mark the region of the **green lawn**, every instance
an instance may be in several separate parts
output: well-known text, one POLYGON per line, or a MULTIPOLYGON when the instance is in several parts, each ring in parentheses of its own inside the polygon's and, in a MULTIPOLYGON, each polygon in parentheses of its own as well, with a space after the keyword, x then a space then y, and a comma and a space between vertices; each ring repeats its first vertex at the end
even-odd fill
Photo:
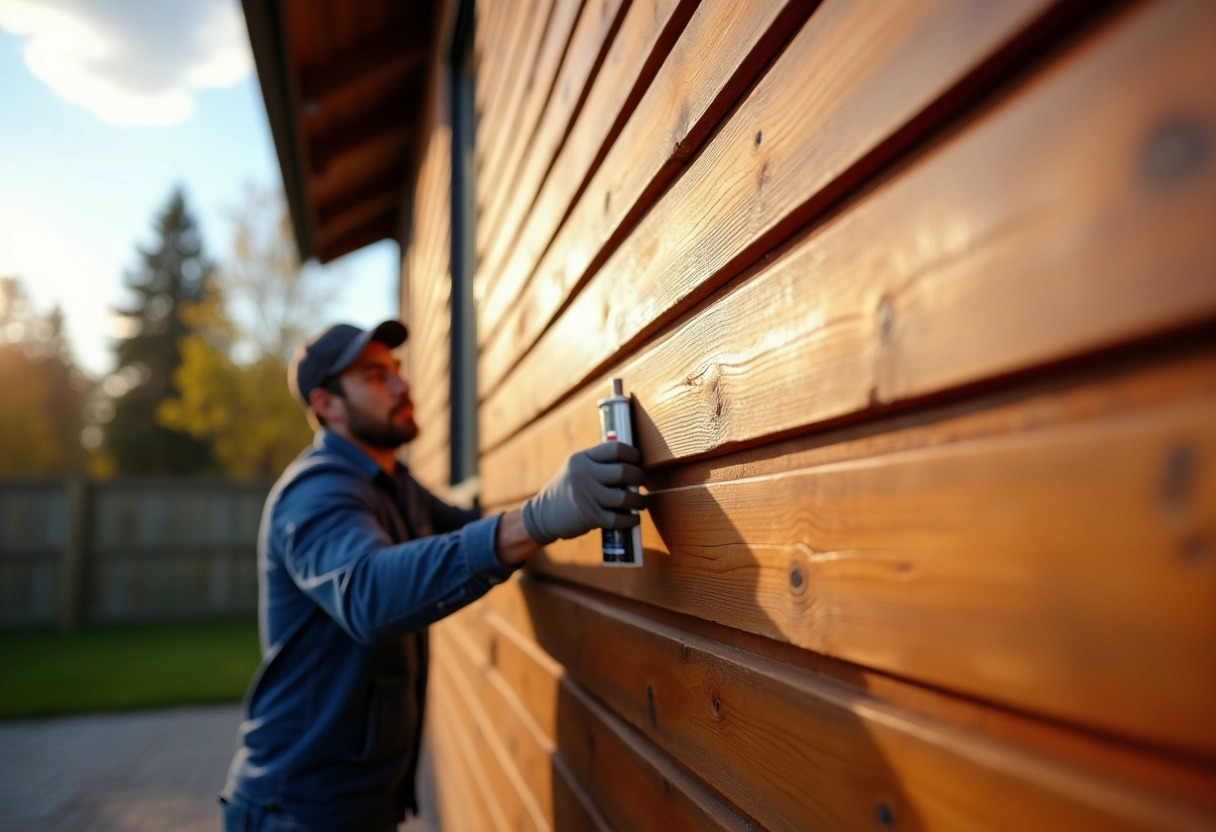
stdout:
POLYGON ((74 634, 0 631, 0 719, 6 719, 100 711, 240 701, 258 664, 259 652, 256 620, 129 625, 88 628, 74 634))

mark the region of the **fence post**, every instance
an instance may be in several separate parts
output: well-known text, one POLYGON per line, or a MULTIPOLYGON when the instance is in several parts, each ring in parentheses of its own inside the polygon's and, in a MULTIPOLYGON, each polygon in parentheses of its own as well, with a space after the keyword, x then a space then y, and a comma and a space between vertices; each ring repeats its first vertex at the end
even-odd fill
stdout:
POLYGON ((77 629, 81 622, 84 593, 84 578, 92 488, 88 478, 82 475, 71 475, 66 482, 66 535, 60 563, 57 619, 60 631, 71 632, 77 629))

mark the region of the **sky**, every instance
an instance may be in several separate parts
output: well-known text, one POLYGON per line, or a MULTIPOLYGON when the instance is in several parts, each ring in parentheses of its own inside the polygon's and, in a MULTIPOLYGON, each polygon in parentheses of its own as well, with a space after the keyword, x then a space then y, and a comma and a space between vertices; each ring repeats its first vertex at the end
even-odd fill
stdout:
MULTIPOLYGON (((281 177, 238 0, 0 0, 0 275, 20 277, 40 313, 61 306, 77 364, 96 378, 113 370, 112 344, 118 329, 111 310, 127 299, 122 277, 139 266, 137 246, 154 242, 153 223, 176 185, 184 189, 212 260, 228 258, 232 215, 248 186, 281 188, 281 177)), ((319 269, 318 280, 337 285, 333 319, 368 326, 396 312, 397 246, 384 240, 319 269)))

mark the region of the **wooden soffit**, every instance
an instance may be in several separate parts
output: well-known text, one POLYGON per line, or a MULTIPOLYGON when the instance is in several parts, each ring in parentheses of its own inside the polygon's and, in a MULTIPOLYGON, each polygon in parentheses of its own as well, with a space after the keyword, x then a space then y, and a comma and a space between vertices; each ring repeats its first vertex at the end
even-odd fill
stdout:
POLYGON ((325 263, 361 247, 395 235, 403 192, 412 173, 431 54, 436 42, 436 7, 441 4, 422 0, 243 0, 245 17, 301 258, 325 263))

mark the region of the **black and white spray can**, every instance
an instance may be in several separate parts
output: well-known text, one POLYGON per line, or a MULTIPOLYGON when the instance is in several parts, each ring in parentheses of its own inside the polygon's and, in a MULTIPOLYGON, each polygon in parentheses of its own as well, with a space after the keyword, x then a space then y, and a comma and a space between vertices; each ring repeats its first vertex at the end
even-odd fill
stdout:
MULTIPOLYGON (((612 396, 598 401, 601 429, 601 440, 606 441, 616 441, 635 446, 632 416, 631 400, 623 394, 623 384, 621 379, 615 377, 612 381, 612 396)), ((602 534, 602 563, 608 566, 641 567, 643 558, 640 525, 630 529, 618 530, 603 529, 602 534)), ((637 491, 636 487, 630 486, 631 490, 637 491)))

